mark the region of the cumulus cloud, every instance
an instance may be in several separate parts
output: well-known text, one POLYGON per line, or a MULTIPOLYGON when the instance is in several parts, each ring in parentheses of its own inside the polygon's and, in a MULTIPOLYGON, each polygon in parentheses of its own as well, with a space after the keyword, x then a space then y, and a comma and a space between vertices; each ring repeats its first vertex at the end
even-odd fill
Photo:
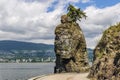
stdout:
POLYGON ((85 9, 84 11, 85 11, 87 16, 88 16, 86 20, 81 20, 83 21, 79 23, 81 26, 85 34, 85 35, 87 42, 88 47, 92 47, 93 48, 95 47, 97 43, 95 42, 99 40, 104 30, 108 28, 110 25, 114 25, 115 23, 120 22, 120 13, 119 6, 120 8, 120 3, 119 3, 115 5, 110 7, 103 8, 101 9, 94 6, 90 6, 85 9))
POLYGON ((17 40, 29 41, 41 42, 42 39, 42 42, 50 44, 49 42, 53 43, 54 36, 54 32, 55 26, 59 23, 61 14, 65 13, 65 9, 64 11, 65 6, 69 3, 75 3, 79 1, 80 0, 65 0, 67 1, 61 0, 9 0, 11 1, 5 0, 1 0, 0 3, 0 40, 8 39, 17 40), (49 11, 48 11, 51 6, 54 9, 49 11), (58 2, 55 4, 53 3, 58 2), (46 41, 43 41, 44 40, 46 41), (53 41, 50 41, 51 40, 53 41))
POLYGON ((82 0, 82 3, 86 3, 90 2, 90 0, 82 0))
MULTIPOLYGON (((56 25, 60 23, 60 16, 65 13, 66 13, 66 6, 70 3, 74 4, 76 6, 75 4, 78 3, 86 3, 91 1, 89 0, 0 0, 0 40, 16 40, 34 42, 45 43, 49 44, 53 44, 54 40, 54 30, 56 26, 56 25)), ((98 37, 101 36, 102 31, 108 27, 108 26, 113 24, 116 22, 120 21, 120 12, 119 10, 120 4, 116 4, 116 5, 109 7, 105 7, 107 8, 100 9, 94 6, 89 6, 83 11, 85 11, 87 16, 88 16, 86 20, 82 20, 79 24, 80 24, 82 29, 85 34, 86 39, 88 47, 92 47, 93 48, 96 44, 96 42, 95 42, 98 37)))
POLYGON ((49 37, 54 38, 49 35, 51 34, 53 37, 53 34, 50 33, 53 32, 49 29, 51 29, 51 27, 55 26, 56 22, 57 18, 58 20, 57 15, 58 17, 62 11, 61 9, 61 12, 60 11, 59 13, 60 9, 57 9, 52 12, 48 13, 47 12, 47 8, 52 4, 53 0, 48 0, 44 1, 44 0, 40 2, 37 1, 37 0, 33 2, 27 2, 31 0, 12 0, 8 2, 8 0, 3 0, 1 1, 0 2, 0 12, 1 10, 0 17, 0 29, 1 33, 0 35, 1 35, 0 39, 18 39, 20 38, 24 40, 27 39, 27 40, 30 39, 30 41, 33 37, 33 39, 38 37, 40 39, 47 38, 45 39, 49 38, 47 39, 51 38, 49 37), (13 35, 14 33, 14 37, 13 35))

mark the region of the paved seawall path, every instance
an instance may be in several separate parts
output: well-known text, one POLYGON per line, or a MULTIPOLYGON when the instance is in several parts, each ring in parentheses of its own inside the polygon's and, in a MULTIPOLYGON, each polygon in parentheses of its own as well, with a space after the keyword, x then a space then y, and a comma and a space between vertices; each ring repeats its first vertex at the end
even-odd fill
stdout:
POLYGON ((60 73, 62 74, 56 74, 46 75, 35 77, 27 80, 91 80, 87 78, 88 74, 89 73, 60 73))

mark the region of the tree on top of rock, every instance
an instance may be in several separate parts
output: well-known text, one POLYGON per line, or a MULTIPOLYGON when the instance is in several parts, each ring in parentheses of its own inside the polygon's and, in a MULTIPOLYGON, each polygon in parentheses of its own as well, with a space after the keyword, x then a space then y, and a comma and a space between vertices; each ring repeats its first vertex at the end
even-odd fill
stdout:
POLYGON ((72 22, 76 22, 77 20, 81 21, 81 20, 84 16, 85 20, 87 16, 86 15, 81 9, 80 11, 80 8, 77 9, 72 5, 70 3, 67 9, 68 11, 67 16, 71 18, 72 20, 72 22))

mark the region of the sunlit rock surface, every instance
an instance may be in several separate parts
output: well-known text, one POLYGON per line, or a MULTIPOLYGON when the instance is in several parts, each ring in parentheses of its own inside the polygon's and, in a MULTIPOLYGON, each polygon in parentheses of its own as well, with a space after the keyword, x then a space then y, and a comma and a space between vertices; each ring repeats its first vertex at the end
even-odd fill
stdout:
POLYGON ((96 47, 94 51, 94 62, 92 67, 90 71, 89 77, 93 80, 120 80, 120 22, 119 24, 112 26, 104 32, 102 38, 96 47))
POLYGON ((61 18, 61 24, 58 25, 55 30, 55 46, 56 60, 55 73, 68 72, 85 72, 89 70, 88 59, 87 53, 86 42, 82 31, 79 25, 77 24, 79 23, 71 22, 70 18, 69 18, 65 15, 64 14, 61 18))

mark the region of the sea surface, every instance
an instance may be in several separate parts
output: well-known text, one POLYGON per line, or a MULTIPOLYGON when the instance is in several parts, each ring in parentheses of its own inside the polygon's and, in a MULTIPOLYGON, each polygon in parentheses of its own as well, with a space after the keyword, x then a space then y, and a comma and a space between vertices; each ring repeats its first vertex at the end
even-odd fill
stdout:
POLYGON ((0 80, 26 80, 32 77, 43 75, 48 74, 50 74, 54 72, 54 68, 55 64, 53 63, 0 63, 0 80))

